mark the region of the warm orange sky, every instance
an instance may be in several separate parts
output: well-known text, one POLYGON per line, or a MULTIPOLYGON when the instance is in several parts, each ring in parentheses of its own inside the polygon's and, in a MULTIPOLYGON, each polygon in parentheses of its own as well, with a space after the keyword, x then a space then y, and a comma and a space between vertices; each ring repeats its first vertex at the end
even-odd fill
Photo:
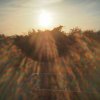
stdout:
POLYGON ((39 29, 43 29, 43 27, 49 28, 49 29, 54 27, 55 26, 61 25, 65 26, 65 29, 68 30, 72 28, 77 26, 83 29, 92 29, 99 30, 100 28, 100 0, 0 0, 0 33, 9 34, 7 35, 16 34, 21 34, 22 32, 26 32, 32 29, 32 28, 39 29), (42 15, 42 11, 44 11, 47 13, 43 14, 42 15), (44 17, 44 15, 50 17, 44 17), (43 23, 44 25, 41 24, 43 23), (45 20, 45 24, 44 22, 45 20))

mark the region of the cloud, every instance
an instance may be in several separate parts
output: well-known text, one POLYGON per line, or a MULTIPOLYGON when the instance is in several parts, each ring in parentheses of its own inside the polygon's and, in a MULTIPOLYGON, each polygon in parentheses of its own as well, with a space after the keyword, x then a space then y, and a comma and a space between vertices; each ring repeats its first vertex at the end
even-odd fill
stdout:
POLYGON ((44 4, 48 4, 57 3, 62 1, 64 0, 40 0, 42 1, 38 0, 33 0, 36 2, 38 3, 36 4, 40 3, 44 4))
POLYGON ((25 7, 37 7, 41 6, 48 5, 60 2, 64 1, 62 0, 8 0, 10 1, 6 0, 0 0, 0 7, 8 7, 12 8, 16 7, 14 8, 25 7))

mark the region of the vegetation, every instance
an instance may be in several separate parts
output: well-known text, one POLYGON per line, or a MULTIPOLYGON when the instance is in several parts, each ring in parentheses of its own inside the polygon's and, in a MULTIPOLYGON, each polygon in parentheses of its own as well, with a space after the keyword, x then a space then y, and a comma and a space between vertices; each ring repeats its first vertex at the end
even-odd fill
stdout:
POLYGON ((0 37, 0 100, 100 100, 100 77, 99 79, 100 73, 100 31, 95 32, 91 30, 83 31, 81 29, 77 28, 71 29, 70 33, 66 33, 62 31, 62 26, 58 26, 60 27, 57 27, 52 30, 47 30, 43 31, 39 30, 37 31, 33 30, 27 34, 26 35, 6 36, 1 34, 0 37))

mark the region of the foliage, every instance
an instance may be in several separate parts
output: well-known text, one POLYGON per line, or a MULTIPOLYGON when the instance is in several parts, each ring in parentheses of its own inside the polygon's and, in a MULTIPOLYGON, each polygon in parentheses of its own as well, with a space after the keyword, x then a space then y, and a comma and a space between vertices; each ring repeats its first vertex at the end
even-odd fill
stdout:
POLYGON ((33 30, 26 35, 22 35, 10 36, 9 37, 2 35, 0 35, 0 100, 17 100, 21 99, 26 100, 80 100, 99 100, 100 96, 100 42, 100 31, 94 32, 95 31, 86 30, 88 31, 83 31, 79 29, 73 29, 70 33, 66 33, 61 30, 63 26, 58 26, 60 27, 57 27, 52 30, 47 30, 43 31, 39 30, 37 31, 33 30))

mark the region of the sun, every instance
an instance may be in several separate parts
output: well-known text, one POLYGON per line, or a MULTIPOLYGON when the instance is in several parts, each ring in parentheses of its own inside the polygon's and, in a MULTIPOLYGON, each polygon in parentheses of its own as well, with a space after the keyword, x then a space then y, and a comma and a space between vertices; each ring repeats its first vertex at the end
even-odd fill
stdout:
POLYGON ((42 10, 39 16, 39 26, 43 28, 50 28, 48 27, 52 26, 53 19, 52 18, 52 14, 51 13, 44 10, 42 10))

